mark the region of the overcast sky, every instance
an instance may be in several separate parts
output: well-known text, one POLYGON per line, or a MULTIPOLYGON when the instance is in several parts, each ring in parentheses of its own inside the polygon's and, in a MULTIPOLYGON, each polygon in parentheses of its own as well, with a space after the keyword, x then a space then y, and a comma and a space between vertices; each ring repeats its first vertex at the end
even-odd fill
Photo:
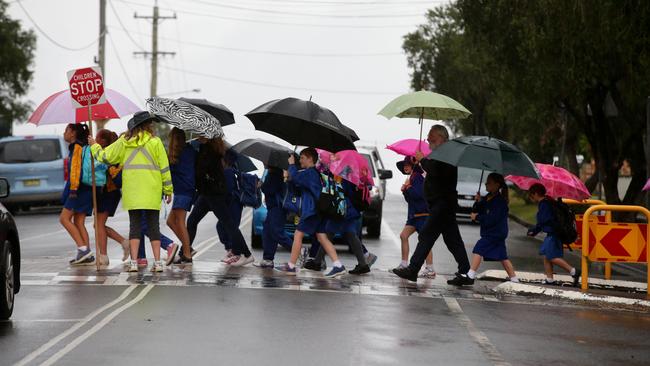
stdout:
MULTIPOLYGON (((355 130, 362 140, 377 145, 386 164, 393 169, 398 156, 384 149, 385 145, 402 138, 418 138, 419 128, 416 120, 394 119, 389 121, 376 114, 391 99, 409 91, 409 70, 401 47, 403 36, 423 22, 426 9, 447 1, 397 0, 310 0, 159 0, 160 16, 176 15, 176 19, 163 20, 159 26, 159 51, 176 52, 176 56, 159 58, 158 94, 162 96, 203 98, 226 105, 234 112, 237 124, 225 128, 227 139, 232 143, 251 137, 270 138, 265 133, 257 132, 244 114, 266 101, 290 96, 312 100, 334 111, 342 122, 355 130), (200 93, 183 92, 200 88, 200 93)), ((37 33, 37 45, 33 80, 27 98, 36 106, 51 94, 67 88, 66 71, 95 64, 99 27, 99 0, 22 0, 10 2, 9 15, 37 33)), ((150 89, 150 60, 134 56, 133 51, 151 51, 151 21, 134 18, 134 14, 152 15, 154 0, 108 0, 105 79, 105 85, 124 94, 142 108, 150 89)), ((36 127, 30 124, 14 125, 14 135, 62 133, 64 125, 36 127)), ((108 122, 107 127, 118 132, 125 130, 126 120, 108 122)), ((394 169, 396 176, 391 185, 391 191, 398 189, 404 178, 394 169)))

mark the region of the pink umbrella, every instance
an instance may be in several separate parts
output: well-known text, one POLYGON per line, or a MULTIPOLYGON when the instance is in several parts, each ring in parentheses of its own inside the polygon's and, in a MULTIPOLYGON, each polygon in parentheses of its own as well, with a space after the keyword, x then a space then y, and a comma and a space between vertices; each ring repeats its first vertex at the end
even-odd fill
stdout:
POLYGON ((354 150, 344 150, 338 152, 331 157, 330 170, 333 174, 340 176, 344 179, 358 186, 363 184, 374 185, 374 181, 366 158, 354 150))
POLYGON ((331 161, 332 153, 326 150, 316 148, 316 150, 318 154, 318 158, 317 169, 321 171, 328 170, 330 166, 331 161))
MULTIPOLYGON (((63 90, 52 95, 39 105, 27 121, 39 126, 40 125, 66 123, 78 123, 88 121, 88 112, 87 108, 74 108, 69 90, 63 90)), ((96 105, 91 107, 91 113, 94 120, 119 118, 137 112, 141 110, 134 103, 124 96, 116 91, 111 89, 105 89, 106 99, 106 103, 96 105)))
POLYGON ((417 151, 421 151, 425 156, 430 155, 431 151, 427 142, 425 141, 420 141, 416 139, 403 139, 405 140, 400 140, 390 145, 386 146, 386 148, 395 152, 401 155, 408 156, 416 156, 417 151))
POLYGON ((528 190, 534 183, 542 183, 545 187, 548 195, 554 198, 560 197, 578 200, 583 200, 591 197, 590 192, 581 180, 577 177, 563 168, 551 165, 536 163, 541 180, 528 177, 510 175, 505 178, 515 183, 520 189, 528 190))
POLYGON ((648 180, 644 186, 642 190, 645 191, 646 191, 650 190, 650 179, 648 179, 648 180))

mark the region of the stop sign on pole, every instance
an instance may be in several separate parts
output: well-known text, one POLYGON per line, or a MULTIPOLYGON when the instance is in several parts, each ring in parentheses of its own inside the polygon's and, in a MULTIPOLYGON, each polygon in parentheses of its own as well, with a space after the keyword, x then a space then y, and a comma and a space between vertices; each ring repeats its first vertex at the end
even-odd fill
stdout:
POLYGON ((77 108, 86 107, 90 105, 101 104, 106 102, 106 98, 104 92, 104 87, 102 73, 100 67, 89 67, 68 71, 67 75, 70 87, 70 93, 74 103, 77 108))

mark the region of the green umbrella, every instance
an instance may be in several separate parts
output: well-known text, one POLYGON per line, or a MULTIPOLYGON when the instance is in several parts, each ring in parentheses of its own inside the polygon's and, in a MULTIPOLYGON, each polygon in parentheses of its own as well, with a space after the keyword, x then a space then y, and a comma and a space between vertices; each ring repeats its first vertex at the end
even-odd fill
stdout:
POLYGON ((423 119, 439 120, 460 119, 468 117, 472 113, 458 102, 450 97, 430 91, 417 91, 399 96, 386 105, 378 114, 390 119, 393 117, 408 118, 419 118, 420 127, 420 140, 422 140, 423 119))
POLYGON ((452 165, 473 168, 495 172, 504 175, 514 175, 530 177, 539 179, 538 172, 532 160, 516 146, 507 142, 498 139, 485 136, 464 136, 449 141, 436 148, 426 158, 444 162, 452 165))

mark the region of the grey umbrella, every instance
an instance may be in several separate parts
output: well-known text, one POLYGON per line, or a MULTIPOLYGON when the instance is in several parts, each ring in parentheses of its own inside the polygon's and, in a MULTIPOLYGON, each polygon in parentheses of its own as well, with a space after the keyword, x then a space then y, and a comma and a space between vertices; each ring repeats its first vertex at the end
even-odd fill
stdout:
POLYGON ((232 146, 232 149, 237 152, 259 160, 268 166, 284 169, 288 169, 288 162, 287 158, 293 153, 293 150, 289 148, 271 141, 259 139, 246 139, 232 146))

